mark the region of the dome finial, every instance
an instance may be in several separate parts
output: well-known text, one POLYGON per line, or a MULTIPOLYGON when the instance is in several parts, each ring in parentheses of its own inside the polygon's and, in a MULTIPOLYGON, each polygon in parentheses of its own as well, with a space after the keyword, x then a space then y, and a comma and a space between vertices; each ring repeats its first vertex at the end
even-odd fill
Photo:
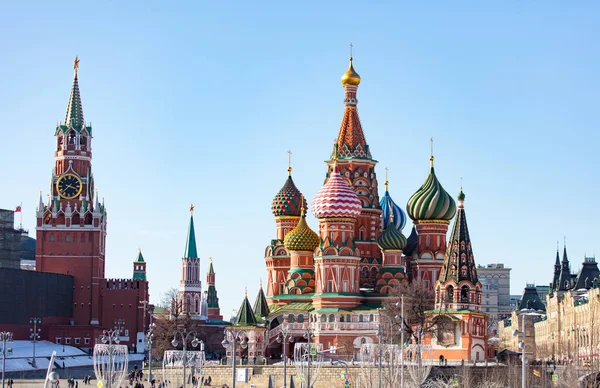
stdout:
POLYGON ((73 60, 74 66, 74 71, 77 72, 79 65, 80 60, 79 60, 77 55, 74 61, 73 60))
POLYGON ((434 163, 433 146, 433 137, 431 137, 430 140, 430 167, 433 168, 434 168, 434 163))
POLYGON ((385 168, 386 174, 385 186, 385 190, 387 193, 389 184, 388 177, 388 169, 387 167, 385 168))
POLYGON ((191 204, 189 210, 190 208, 190 212, 192 216, 194 211, 194 206, 195 205, 191 204))
POLYGON ((290 150, 287 151, 288 155, 288 176, 290 176, 291 178, 292 172, 291 161, 292 151, 290 150))

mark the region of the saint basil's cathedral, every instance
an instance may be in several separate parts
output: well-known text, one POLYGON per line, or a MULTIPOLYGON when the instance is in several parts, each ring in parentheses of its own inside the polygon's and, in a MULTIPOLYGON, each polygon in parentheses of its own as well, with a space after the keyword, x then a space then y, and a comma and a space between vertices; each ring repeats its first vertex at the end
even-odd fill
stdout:
POLYGON ((357 109, 357 91, 361 80, 350 59, 350 66, 341 79, 345 93, 342 123, 329 160, 324 184, 312 200, 310 210, 319 223, 315 231, 306 222, 308 201, 294 183, 290 166, 286 181, 272 201, 272 210, 275 220, 275 237, 266 248, 265 259, 267 273, 266 296, 261 288, 254 305, 260 312, 253 311, 247 298, 243 301, 234 325, 266 327, 264 342, 259 335, 252 335, 249 357, 281 352, 282 345, 275 341, 284 326, 297 340, 302 341, 305 330, 310 329, 314 336, 313 342, 320 343, 325 347, 352 347, 355 354, 363 343, 376 343, 380 316, 378 312, 393 289, 418 279, 435 293, 434 310, 428 312, 430 318, 444 323, 444 330, 435 330, 423 336, 423 342, 432 346, 431 357, 455 360, 484 361, 487 351, 487 314, 480 312, 482 286, 479 282, 467 225, 462 188, 458 196, 458 211, 456 201, 444 189, 434 171, 434 156, 430 156, 430 169, 427 179, 408 201, 405 213, 389 194, 387 180, 383 197, 379 197, 376 164, 366 140, 357 109), (403 233, 407 216, 412 220, 412 228, 407 239, 403 233), (448 242, 446 233, 453 218, 454 224, 448 242))

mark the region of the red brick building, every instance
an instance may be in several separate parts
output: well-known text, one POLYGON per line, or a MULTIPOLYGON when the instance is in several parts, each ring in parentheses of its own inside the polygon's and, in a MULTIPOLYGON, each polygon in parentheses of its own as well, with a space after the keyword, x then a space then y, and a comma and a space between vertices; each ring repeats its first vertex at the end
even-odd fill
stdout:
POLYGON ((92 172, 92 126, 85 123, 78 81, 78 58, 74 63, 74 77, 65 120, 56 127, 54 149, 55 159, 48 201, 44 204, 41 192, 36 217, 36 271, 68 275, 73 278, 72 317, 46 318, 42 316, 44 338, 54 342, 86 348, 94 345, 104 329, 113 328, 118 321, 121 328, 121 343, 129 346, 131 350, 145 351, 144 335, 150 311, 146 265, 140 250, 133 264, 133 277, 129 279, 107 279, 105 273, 105 252, 107 228, 107 212, 103 202, 99 199, 94 184, 94 176, 92 172))

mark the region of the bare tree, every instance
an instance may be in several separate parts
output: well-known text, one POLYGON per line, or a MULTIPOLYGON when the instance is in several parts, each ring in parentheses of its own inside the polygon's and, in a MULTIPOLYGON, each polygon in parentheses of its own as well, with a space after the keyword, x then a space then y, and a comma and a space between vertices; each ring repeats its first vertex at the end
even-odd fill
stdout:
POLYGON ((414 343, 420 344, 424 336, 428 334, 433 338, 437 338, 439 333, 450 330, 453 322, 441 311, 433 311, 434 307, 434 292, 422 280, 414 279, 409 285, 403 284, 394 288, 390 294, 390 298, 383 303, 384 308, 381 313, 383 317, 383 322, 389 322, 393 331, 387 335, 392 335, 395 340, 402 329, 405 333, 405 339, 410 340, 414 343), (402 295, 404 298, 404 317, 401 317, 401 308, 400 303, 402 295))

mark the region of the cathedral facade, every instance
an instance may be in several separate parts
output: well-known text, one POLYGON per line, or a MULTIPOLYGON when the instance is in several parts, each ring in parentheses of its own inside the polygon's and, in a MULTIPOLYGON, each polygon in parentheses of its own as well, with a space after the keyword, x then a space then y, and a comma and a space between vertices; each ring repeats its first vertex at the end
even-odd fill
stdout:
MULTIPOLYGON (((355 354, 362 344, 376 342, 382 304, 395 288, 416 280, 423 282, 436 295, 435 310, 464 324, 456 324, 452 344, 446 340, 441 346, 452 349, 446 357, 466 360, 483 359, 487 347, 486 315, 479 312, 481 301, 481 284, 478 280, 463 208, 464 194, 459 195, 459 212, 450 243, 446 240, 449 224, 457 212, 455 200, 444 190, 435 173, 433 154, 430 158, 430 172, 425 182, 408 201, 406 212, 392 200, 386 179, 384 196, 379 197, 376 169, 377 162, 372 156, 358 113, 357 91, 361 80, 350 59, 349 69, 342 76, 345 107, 339 132, 327 165, 325 182, 310 204, 294 183, 290 165, 287 180, 272 201, 272 210, 275 220, 275 236, 264 252, 267 272, 266 297, 269 311, 266 321, 265 349, 281 353, 281 345, 275 342, 284 327, 300 342, 309 334, 325 348, 336 347, 352 348, 355 354), (314 231, 305 220, 309 210, 319 222, 314 231), (413 225, 408 239, 402 232, 409 215, 413 225)), ((435 337, 422 340, 437 344, 435 337)))

